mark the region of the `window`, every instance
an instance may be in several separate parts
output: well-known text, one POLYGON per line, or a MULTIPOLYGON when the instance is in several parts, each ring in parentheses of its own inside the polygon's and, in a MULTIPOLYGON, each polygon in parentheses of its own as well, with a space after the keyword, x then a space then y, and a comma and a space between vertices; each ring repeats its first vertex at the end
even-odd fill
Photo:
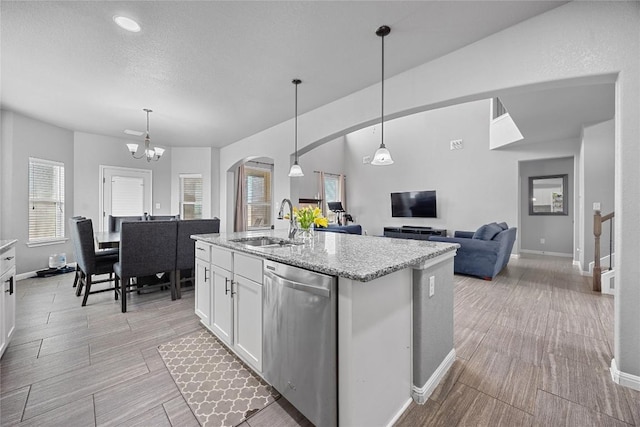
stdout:
POLYGON ((335 213, 329 210, 328 203, 331 202, 341 201, 340 199, 339 180, 339 176, 337 175, 325 173, 324 176, 324 189, 325 199, 323 202, 325 206, 326 215, 329 222, 336 222, 337 218, 335 213))
POLYGON ((64 226, 65 219, 64 188, 65 183, 64 174, 64 164, 57 162, 33 158, 29 158, 29 243, 42 243, 63 240, 65 231, 64 226))
POLYGON ((508 113, 506 109, 499 98, 497 97, 496 97, 492 99, 494 103, 493 110, 493 119, 496 119, 508 113))
POLYGON ((180 174, 180 219, 202 219, 202 176, 199 174, 180 174))
POLYGON ((272 179, 272 165, 247 163, 245 166, 245 184, 247 223, 246 230, 270 228, 272 225, 272 197, 271 193, 272 179))

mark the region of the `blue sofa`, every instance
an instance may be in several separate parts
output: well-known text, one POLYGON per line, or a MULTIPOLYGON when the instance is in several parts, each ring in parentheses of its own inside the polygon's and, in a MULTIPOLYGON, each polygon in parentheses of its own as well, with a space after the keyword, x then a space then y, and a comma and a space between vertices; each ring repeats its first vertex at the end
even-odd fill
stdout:
POLYGON ((327 228, 321 227, 315 227, 316 232, 317 231, 330 232, 348 234, 355 234, 362 235, 362 228, 360 225, 356 224, 342 226, 337 224, 329 224, 327 228))
POLYGON ((428 240, 461 244, 454 259, 454 273, 476 276, 491 281, 508 263, 516 237, 517 228, 509 228, 506 223, 492 223, 483 225, 476 232, 456 231, 453 238, 437 236, 430 236, 428 240))

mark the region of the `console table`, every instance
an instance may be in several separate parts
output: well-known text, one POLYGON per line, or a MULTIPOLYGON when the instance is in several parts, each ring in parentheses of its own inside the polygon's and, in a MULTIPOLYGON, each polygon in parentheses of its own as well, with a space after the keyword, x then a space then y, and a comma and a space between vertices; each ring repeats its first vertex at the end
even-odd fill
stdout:
POLYGON ((433 235, 442 236, 446 236, 446 229, 437 229, 429 227, 401 226, 403 227, 384 227, 384 236, 387 237, 422 240, 428 240, 429 236, 433 235))

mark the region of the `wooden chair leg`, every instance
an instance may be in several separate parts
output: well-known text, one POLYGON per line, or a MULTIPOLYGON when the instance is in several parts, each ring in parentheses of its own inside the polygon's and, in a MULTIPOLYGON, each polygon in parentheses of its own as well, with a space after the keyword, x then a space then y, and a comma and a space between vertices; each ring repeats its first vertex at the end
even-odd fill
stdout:
POLYGON ((129 284, 130 279, 126 277, 122 277, 121 280, 120 286, 121 290, 121 309, 122 313, 126 313, 127 307, 126 308, 127 292, 127 288, 129 284))
POLYGON ((79 266, 76 265, 75 273, 74 284, 73 282, 73 286, 75 289, 79 280, 80 274, 80 270, 79 266))
POLYGON ((86 306, 87 300, 90 293, 91 285, 91 275, 85 275, 86 279, 85 290, 83 299, 82 306, 86 306))
POLYGON ((177 299, 181 299, 181 279, 180 270, 176 270, 175 273, 175 283, 176 297, 177 299))
POLYGON ((81 271, 80 270, 78 283, 76 289, 76 295, 77 297, 81 296, 84 283, 86 279, 86 274, 85 276, 84 272, 81 271))

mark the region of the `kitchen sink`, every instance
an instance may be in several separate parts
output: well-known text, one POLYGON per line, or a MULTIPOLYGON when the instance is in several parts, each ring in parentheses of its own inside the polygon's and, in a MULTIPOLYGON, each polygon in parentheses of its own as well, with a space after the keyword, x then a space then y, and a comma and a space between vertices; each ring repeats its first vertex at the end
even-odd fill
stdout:
POLYGON ((249 237, 229 240, 232 242, 244 244, 249 246, 258 247, 282 247, 295 245, 300 243, 294 241, 276 237, 270 236, 257 236, 253 237, 249 237))

